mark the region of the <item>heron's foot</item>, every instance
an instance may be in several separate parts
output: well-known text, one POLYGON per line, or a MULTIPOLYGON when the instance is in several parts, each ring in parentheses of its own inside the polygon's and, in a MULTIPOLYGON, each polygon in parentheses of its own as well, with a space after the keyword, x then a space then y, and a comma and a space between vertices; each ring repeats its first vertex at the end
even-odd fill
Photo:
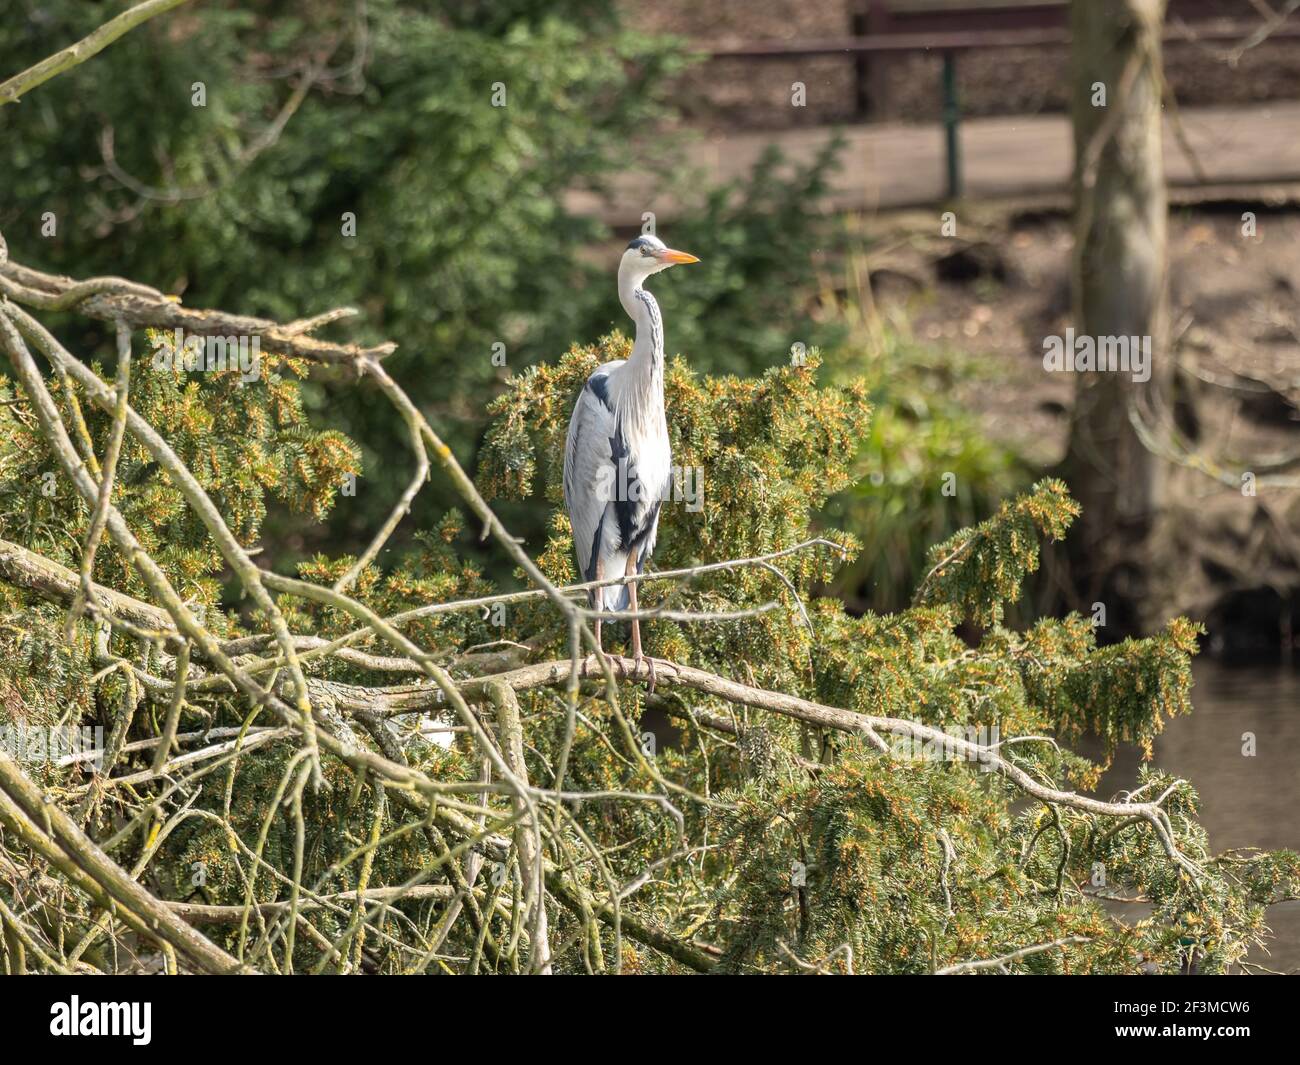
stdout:
POLYGON ((651 656, 642 654, 634 656, 634 667, 639 672, 642 663, 644 662, 647 668, 647 694, 653 694, 657 680, 656 663, 675 669, 672 663, 665 660, 656 659, 651 656))

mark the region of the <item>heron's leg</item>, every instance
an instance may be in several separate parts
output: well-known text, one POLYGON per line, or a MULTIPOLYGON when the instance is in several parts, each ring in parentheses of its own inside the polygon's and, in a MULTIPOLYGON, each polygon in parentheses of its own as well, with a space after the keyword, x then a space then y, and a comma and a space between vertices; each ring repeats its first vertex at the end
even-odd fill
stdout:
MULTIPOLYGON (((653 693, 655 685, 655 671, 654 660, 643 655, 638 617, 633 617, 631 624, 631 635, 633 658, 635 664, 638 668, 644 659, 648 664, 648 693, 653 693)), ((633 614, 638 611, 638 582, 631 582, 627 585, 629 592, 629 604, 633 614)), ((626 576, 635 575, 638 553, 634 552, 629 554, 625 571, 626 576)))
MULTIPOLYGON (((604 662, 608 659, 603 651, 602 642, 602 620, 598 614, 593 623, 595 650, 598 661, 604 662)), ((601 561, 598 556, 595 563, 595 580, 599 581, 604 579, 603 568, 601 561)), ((593 606, 599 605, 601 590, 597 589, 594 593, 590 593, 590 601, 593 606)))

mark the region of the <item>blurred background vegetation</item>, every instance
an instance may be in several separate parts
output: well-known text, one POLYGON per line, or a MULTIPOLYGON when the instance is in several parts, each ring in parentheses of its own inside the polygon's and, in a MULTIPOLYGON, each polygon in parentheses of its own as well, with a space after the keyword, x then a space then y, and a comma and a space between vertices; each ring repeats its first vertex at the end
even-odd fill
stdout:
MULTIPOLYGON (((350 303, 363 309, 359 339, 398 341, 390 367, 473 469, 491 401, 511 374, 627 324, 616 298, 611 265, 622 234, 568 207, 573 191, 601 192, 614 174, 640 170, 681 193, 684 210, 665 235, 704 258, 686 284, 660 286, 670 346, 700 372, 752 375, 789 361, 793 344, 819 349, 841 379, 866 375, 878 410, 858 468, 874 473, 840 498, 835 519, 864 539, 864 570, 846 575, 839 586, 857 605, 902 606, 926 545, 989 513, 998 498, 1028 481, 1007 451, 987 441, 938 386, 973 371, 877 317, 859 281, 866 239, 824 203, 839 144, 792 163, 772 152, 741 182, 693 196, 669 85, 694 60, 683 40, 630 31, 613 0, 560 0, 291 2, 189 5, 135 32, 1 115, 8 150, 0 225, 31 266, 82 276, 110 272, 180 295, 188 306, 214 306, 288 320, 350 303), (958 473, 958 506, 933 490, 945 470, 958 473), (206 91, 206 107, 156 86, 180 82, 206 91), (481 106, 496 83, 505 86, 506 107, 481 106), (46 211, 58 220, 54 236, 40 232, 46 211)), ((327 388, 319 376, 303 386, 308 410, 362 445, 358 494, 319 525, 272 505, 263 533, 268 554, 288 564, 322 547, 354 547, 390 506, 409 472, 381 456, 401 453, 400 430, 373 391, 327 388)), ((78 0, 21 0, 29 16, 0 23, 0 69, 19 70, 102 21, 101 7, 78 0)), ((434 525, 452 499, 436 482, 421 496, 411 529, 434 525)), ((545 537, 537 508, 505 505, 506 522, 534 545, 545 537)), ((104 344, 108 336, 73 335, 75 344, 104 344)), ((92 328, 66 318, 61 330, 92 328)))

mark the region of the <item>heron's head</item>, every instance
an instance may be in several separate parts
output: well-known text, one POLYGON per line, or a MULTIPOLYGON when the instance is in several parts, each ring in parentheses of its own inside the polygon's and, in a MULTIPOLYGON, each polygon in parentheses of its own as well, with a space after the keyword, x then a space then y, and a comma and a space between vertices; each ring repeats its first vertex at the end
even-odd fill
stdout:
POLYGON ((623 255, 620 265, 620 277, 639 283, 652 275, 675 265, 699 262, 696 257, 688 253, 671 249, 655 236, 643 235, 631 241, 623 255))

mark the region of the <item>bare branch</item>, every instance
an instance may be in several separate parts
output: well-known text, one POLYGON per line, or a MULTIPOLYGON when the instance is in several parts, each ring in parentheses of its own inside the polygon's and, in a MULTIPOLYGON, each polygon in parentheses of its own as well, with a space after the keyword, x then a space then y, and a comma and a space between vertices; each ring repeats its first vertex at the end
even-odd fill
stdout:
POLYGON ((1048 942, 1022 948, 997 958, 959 963, 937 970, 933 975, 952 975, 988 969, 1003 969, 1011 962, 1040 953, 1070 945, 1089 943, 1089 937, 1079 936, 1069 936, 1048 942))
POLYGON ((52 55, 0 84, 0 106, 16 102, 21 96, 61 73, 79 65, 92 57, 143 22, 178 6, 187 0, 145 0, 105 23, 84 38, 52 55))

